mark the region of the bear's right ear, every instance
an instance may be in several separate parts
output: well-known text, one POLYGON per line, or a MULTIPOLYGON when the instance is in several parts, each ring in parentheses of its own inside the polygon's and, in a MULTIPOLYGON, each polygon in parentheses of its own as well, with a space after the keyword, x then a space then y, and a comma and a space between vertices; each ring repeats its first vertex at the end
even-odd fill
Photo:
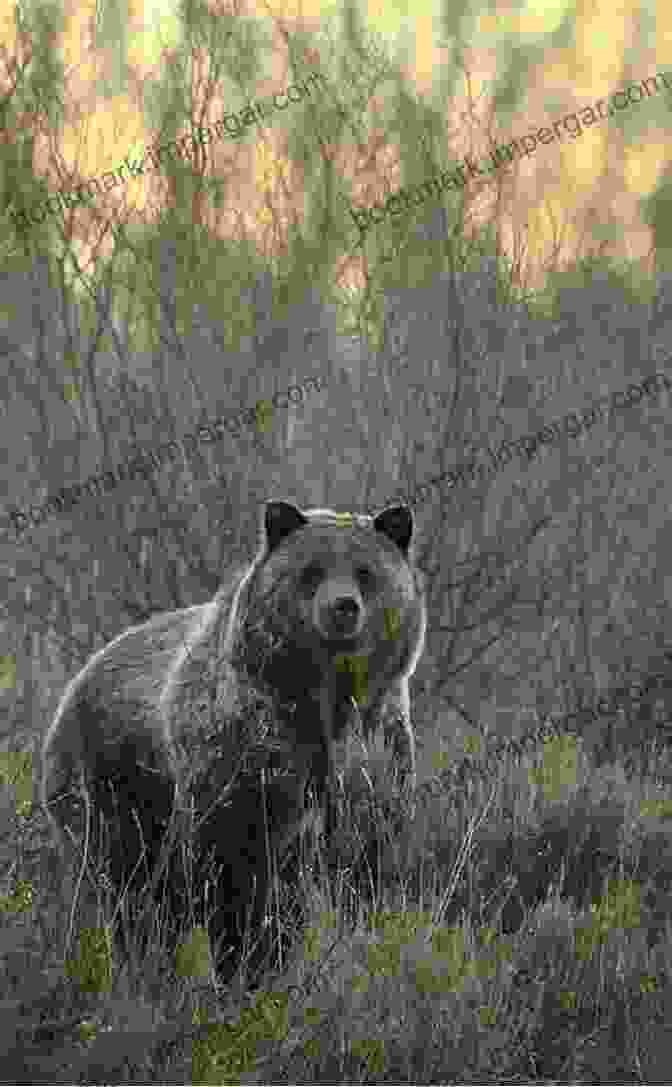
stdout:
POLYGON ((267 553, 271 553, 283 540, 303 526, 309 523, 304 514, 293 504, 283 501, 269 501, 266 505, 264 519, 264 528, 267 553))
POLYGON ((375 529, 382 532, 397 545, 404 555, 407 557, 413 532, 413 516, 410 508, 404 505, 388 506, 374 518, 373 523, 375 529))

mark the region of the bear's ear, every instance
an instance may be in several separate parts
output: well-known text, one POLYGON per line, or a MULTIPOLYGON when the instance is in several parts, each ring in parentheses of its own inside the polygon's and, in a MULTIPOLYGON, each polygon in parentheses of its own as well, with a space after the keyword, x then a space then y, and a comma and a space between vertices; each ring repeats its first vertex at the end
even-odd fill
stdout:
POLYGON ((411 511, 406 505, 389 506, 375 517, 373 523, 375 530, 384 532, 386 536, 396 544, 405 556, 407 557, 413 531, 413 516, 411 511))
POLYGON ((287 537, 301 527, 308 524, 308 520, 300 510, 293 504, 283 501, 270 501, 266 504, 264 518, 264 528, 267 552, 269 554, 287 537))

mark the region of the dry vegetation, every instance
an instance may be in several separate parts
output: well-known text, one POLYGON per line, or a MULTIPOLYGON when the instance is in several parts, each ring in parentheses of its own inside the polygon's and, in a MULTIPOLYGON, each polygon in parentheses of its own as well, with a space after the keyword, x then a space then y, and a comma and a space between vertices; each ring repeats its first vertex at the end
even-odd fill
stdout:
MULTIPOLYGON (((451 162, 441 116, 412 100, 399 75, 347 19, 344 45, 310 49, 310 64, 322 63, 330 90, 288 112, 281 152, 304 196, 297 210, 284 171, 265 197, 265 230, 283 245, 272 262, 245 235, 226 241, 210 228, 228 181, 176 164, 165 167, 171 199, 156 221, 129 225, 104 207, 74 211, 22 236, 5 221, 0 349, 6 381, 2 423, 7 505, 22 508, 120 461, 138 446, 158 446, 219 415, 252 406, 312 374, 324 379, 324 390, 263 426, 200 448, 193 458, 79 504, 22 536, 0 538, 3 721, 0 952, 0 1078, 13 1083, 661 1083, 669 1080, 672 767, 667 729, 672 716, 666 511, 671 483, 663 460, 668 393, 542 452, 527 469, 517 459, 484 486, 434 492, 420 508, 420 561, 430 585, 428 648, 413 685, 421 783, 413 812, 388 795, 375 750, 365 756, 374 788, 346 790, 333 839, 309 842, 276 884, 268 924, 283 953, 281 963, 259 978, 242 970, 228 985, 212 975, 200 927, 187 935, 175 962, 161 953, 160 934, 141 960, 113 955, 104 927, 117 904, 102 901, 99 927, 65 948, 71 903, 45 839, 45 819, 31 800, 40 738, 66 681, 92 653, 131 622, 211 597, 227 567, 252 554, 259 502, 272 495, 339 509, 373 509, 486 446, 529 432, 603 394, 666 367, 668 279, 661 267, 648 295, 594 251, 562 275, 550 268, 544 299, 520 299, 518 268, 499 259, 497 223, 474 238, 469 219, 478 193, 466 192, 372 230, 364 258, 355 249, 345 209, 365 197, 360 183, 384 133, 403 147, 404 179, 411 185, 451 162), (562 715, 637 680, 646 689, 593 720, 562 715), (356 260, 365 290, 356 305, 334 283, 334 266, 356 260), (76 240, 85 235, 92 264, 83 268, 76 240)), ((57 122, 62 74, 48 46, 52 28, 45 8, 4 73, 3 208, 47 195, 33 173, 28 133, 57 122)), ((210 84, 185 90, 176 59, 164 137, 212 99, 221 67, 244 93, 254 85, 256 40, 223 14, 220 50, 206 9, 190 3, 191 45, 211 50, 210 84)), ((308 49, 285 35, 291 65, 305 72, 308 49)))

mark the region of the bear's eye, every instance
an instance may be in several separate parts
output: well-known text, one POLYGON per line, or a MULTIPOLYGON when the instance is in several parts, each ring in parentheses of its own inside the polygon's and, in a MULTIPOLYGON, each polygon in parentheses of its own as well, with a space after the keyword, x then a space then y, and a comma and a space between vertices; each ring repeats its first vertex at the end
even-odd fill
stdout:
POLYGON ((311 563, 303 572, 301 579, 302 583, 305 587, 312 588, 316 587, 324 578, 324 571, 319 563, 311 563))
POLYGON ((366 589, 372 586, 375 580, 373 572, 368 567, 358 567, 356 571, 356 575, 361 588, 366 589))

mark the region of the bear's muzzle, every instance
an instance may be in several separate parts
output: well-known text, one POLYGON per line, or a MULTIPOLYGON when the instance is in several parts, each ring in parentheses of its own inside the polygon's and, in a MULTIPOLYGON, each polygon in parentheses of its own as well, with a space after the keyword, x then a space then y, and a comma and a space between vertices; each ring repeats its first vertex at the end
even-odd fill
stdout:
POLYGON ((313 617, 314 625, 323 637, 328 641, 353 639, 361 633, 364 626, 365 610, 362 598, 356 583, 348 579, 326 581, 318 590, 313 601, 313 617))

